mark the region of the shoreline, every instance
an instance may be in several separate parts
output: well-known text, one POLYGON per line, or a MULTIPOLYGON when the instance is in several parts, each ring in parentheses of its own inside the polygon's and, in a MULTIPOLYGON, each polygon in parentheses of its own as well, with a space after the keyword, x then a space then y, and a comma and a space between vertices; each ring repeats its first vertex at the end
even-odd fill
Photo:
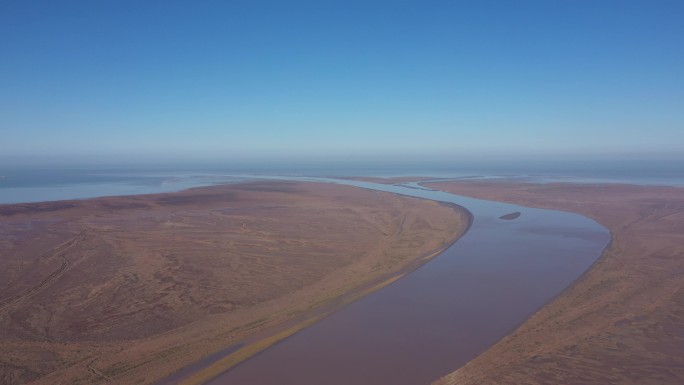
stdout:
MULTIPOLYGON (((215 371, 217 372, 211 373, 205 377, 199 380, 191 382, 181 382, 178 384, 187 385, 194 385, 199 384, 205 381, 210 380, 210 378, 222 372, 228 368, 224 368, 220 370, 215 371)), ((572 285, 578 278, 579 277, 581 277, 581 274, 585 273, 587 269, 591 267, 591 266, 587 266, 589 267, 583 268, 580 273, 580 271, 578 271, 578 275, 573 275, 573 280, 568 282, 567 286, 564 282, 564 285, 559 288, 561 293, 565 290, 567 289, 568 285, 572 285)), ((592 266, 600 256, 604 251, 607 246, 608 239, 606 239, 605 243, 601 242, 602 244, 602 248, 595 250, 595 254, 592 253, 593 257, 591 258, 592 262, 592 266)), ((250 370, 255 374, 255 370, 258 371, 258 366, 257 366, 253 363, 247 367, 251 368, 246 370, 250 370)), ((250 378, 247 376, 246 378, 244 370, 243 372, 242 370, 242 375, 238 375, 238 378, 237 376, 238 381, 243 381, 247 378, 250 378)), ((502 339, 504 337, 517 327, 519 324, 512 326, 511 330, 507 331, 506 332, 506 333, 502 335, 502 339)), ((543 303, 538 306, 542 307, 546 305, 546 304, 554 299, 557 294, 554 297, 550 298, 543 303)), ((524 323, 526 319, 532 315, 534 313, 530 313, 530 314, 520 321, 520 323, 524 323)), ((599 225, 599 224, 592 220, 591 222, 594 222, 594 224, 604 230, 606 230, 606 229, 599 225)), ((282 360, 283 356, 283 352, 284 352, 281 348, 279 356, 282 360)), ((432 377, 427 379, 428 384, 432 379, 436 377, 432 377)), ((517 218, 520 214, 519 212, 515 212, 517 218)), ((257 365, 259 363, 264 364, 263 360, 261 360, 262 362, 257 361, 257 365)), ((228 372, 227 377, 227 378, 231 378, 231 376, 228 372)), ((273 355, 270 355, 271 359, 269 360, 273 361, 273 355)), ((299 349, 301 349, 301 338, 300 340, 299 349)), ((494 344, 498 341, 493 341, 490 343, 494 344)), ((582 215, 578 215, 573 212, 572 214, 577 215, 578 217, 582 215)), ((585 221, 590 219, 585 217, 585 221)), ((472 226, 472 217, 470 223, 472 226)), ((271 363, 275 365, 275 362, 269 362, 271 363)), ((427 197, 423 199, 431 199, 427 197)), ((497 219, 505 219, 500 217, 497 219)), ((497 333, 496 335, 498 336, 501 334, 497 333)), ((310 341, 311 337, 309 334, 309 339, 310 341)), ((233 376, 233 380, 237 379, 233 376)), ((607 235, 607 231, 604 233, 607 235)), ((447 367, 447 371, 450 370, 447 367)), ((241 370, 237 370, 238 373, 241 370)), ((492 345, 487 345, 486 347, 492 345)), ((406 186, 401 186, 404 187, 408 187, 406 186)), ((369 188, 373 188, 371 187, 366 187, 369 188)), ((495 202, 491 202, 489 203, 493 203, 495 202)), ((276 341, 274 342, 278 342, 280 341, 276 341)), ((301 368, 299 369, 303 369, 305 368, 301 368)), ((208 383, 212 383, 214 382, 210 382, 208 383)), ((539 308, 534 307, 537 309, 539 308)), ((320 327, 319 330, 321 330, 320 327)), ((499 215, 501 214, 496 214, 499 215)), ((511 218, 514 219, 516 218, 511 218)), ((287 351, 286 349, 285 352, 287 351)), ((277 354, 276 357, 278 356, 277 354)), ((267 361, 268 363, 268 358, 267 361)), ((443 373, 445 372, 440 372, 443 373)))
MULTIPOLYGON (((251 200, 256 193, 282 197, 290 200, 299 195, 288 195, 289 186, 299 186, 312 191, 353 192, 352 196, 366 197, 364 205, 373 205, 373 210, 399 202, 406 207, 425 207, 427 211, 413 211, 407 225, 406 239, 418 240, 425 236, 426 228, 422 228, 423 235, 414 232, 414 216, 435 219, 440 230, 447 219, 458 224, 456 233, 449 232, 447 243, 408 259, 400 259, 404 265, 400 270, 390 271, 386 265, 377 271, 387 271, 378 276, 360 269, 359 275, 344 278, 349 269, 335 270, 335 278, 309 286, 280 298, 251 307, 243 316, 257 321, 250 324, 232 321, 237 315, 213 315, 195 324, 189 324, 162 333, 145 337, 143 345, 132 344, 130 354, 143 360, 125 359, 128 343, 102 341, 101 346, 106 347, 100 358, 81 361, 84 369, 90 372, 94 381, 98 378, 114 378, 125 383, 146 378, 146 384, 166 377, 164 367, 169 368, 185 360, 177 353, 178 346, 192 354, 186 357, 203 357, 229 348, 237 342, 244 340, 246 335, 260 335, 274 326, 283 324, 316 312, 326 315, 367 294, 384 286, 425 263, 448 247, 465 233, 470 223, 469 217, 463 209, 454 205, 441 205, 415 198, 400 197, 395 194, 374 192, 354 187, 329 184, 298 182, 249 182, 240 185, 206 186, 193 188, 180 192, 94 198, 79 200, 0 205, 0 215, 4 216, 3 226, 38 215, 42 218, 62 218, 69 215, 80 217, 78 209, 87 206, 91 211, 101 206, 113 211, 123 218, 129 218, 126 210, 137 213, 141 210, 150 210, 149 205, 155 210, 161 210, 158 205, 180 205, 177 210, 191 198, 198 199, 200 207, 213 207, 212 194, 219 194, 225 191, 243 191, 251 200), (148 359, 155 356, 172 358, 171 362, 148 365, 148 359), (218 339, 206 340, 213 329, 226 335, 218 339), (142 362, 148 373, 137 373, 135 369, 142 362), (235 325, 233 329, 211 326, 217 324, 235 325), (372 279, 358 286, 369 277, 372 279), (147 349, 147 345, 158 348, 147 349), (136 208, 142 205, 148 208, 136 208)), ((67 381, 68 375, 53 372, 30 383, 42 384, 67 381)), ((346 202, 350 199, 345 192, 343 201, 330 200, 336 206, 350 206, 346 202)), ((34 342, 34 347, 40 350, 51 347, 49 342, 34 342)), ((424 239, 425 246, 439 242, 434 236, 424 239)), ((75 372, 81 363, 70 364, 69 372, 75 372)), ((100 231, 96 228, 85 237, 96 237, 100 231)), ((379 250, 385 250, 387 240, 383 240, 379 250)), ((15 345, 8 346, 9 352, 20 347, 15 345)), ((81 349, 79 344, 75 344, 68 349, 81 349)), ((364 266, 355 264, 348 267, 354 269, 364 266)), ((263 202, 273 202, 270 197, 263 202)), ((380 254, 373 259, 380 261, 380 254)), ((194 361, 187 361, 181 368, 194 361)), ((338 247, 329 246, 334 249, 343 250, 338 247)), ((28 346, 21 349, 34 349, 28 346)), ((95 353, 99 348, 93 347, 95 353)), ((268 203, 267 208, 274 204, 268 203)))
MULTIPOLYGON (((212 376, 198 376, 199 380, 187 379, 195 376, 191 375, 169 380, 174 374, 154 382, 155 385, 178 383, 183 385, 200 384, 207 381, 231 367, 238 365, 243 361, 285 338, 295 334, 304 328, 326 317, 353 302, 392 283, 405 275, 414 271, 447 249, 468 231, 473 222, 473 216, 468 210, 459 205, 439 202, 440 205, 448 206, 461 215, 467 217, 465 229, 447 244, 436 251, 427 253, 415 259, 407 266, 398 271, 376 277, 360 286, 345 292, 334 298, 326 299, 315 304, 316 308, 284 321, 279 321, 277 325, 268 327, 266 331, 261 330, 255 333, 261 337, 253 340, 251 336, 240 340, 213 353, 208 354, 211 358, 205 367, 198 372, 211 371, 212 366, 226 360, 230 361, 228 367, 224 366, 212 376), (218 357, 214 355, 234 348, 235 350, 218 357), (254 345, 259 345, 259 349, 254 349, 254 345), (251 353, 245 355, 246 350, 251 353), (238 356, 242 357, 236 360, 238 356)), ((610 229, 611 239, 599 256, 586 271, 529 317, 511 330, 512 331, 491 346, 495 346, 516 332, 532 318, 570 290, 600 263, 613 243, 614 235, 610 229)), ((189 192, 198 192, 225 187, 225 185, 206 186, 194 187, 178 192, 108 197, 103 199, 120 198, 146 198, 189 192)), ((444 183, 466 184, 471 183, 502 184, 508 185, 517 183, 497 181, 475 181, 441 182, 421 181, 417 183, 435 184, 444 183)), ((48 205, 52 203, 72 203, 69 201, 55 201, 49 202, 11 204, 10 206, 41 205, 48 205)), ((553 207, 544 208, 573 213, 586 214, 571 209, 565 210, 553 207)), ((86 198, 73 201, 78 202, 101 199, 102 198, 86 198)), ((193 363, 187 366, 195 366, 204 359, 193 363)), ((460 192, 455 192, 460 195, 469 196, 460 192)), ((577 186, 576 182, 567 185, 577 186)), ((546 186, 535 184, 529 184, 535 186, 546 186)), ((522 204, 512 200, 511 203, 522 204)), ((244 183, 254 183, 252 180, 244 183)), ((491 199, 504 202, 505 200, 491 199)), ((178 371, 183 372, 184 367, 178 371)), ((483 198, 478 196, 472 196, 478 198, 483 198)), ((524 205, 530 207, 535 205, 524 205)))
POLYGON ((678 298, 676 287, 684 282, 681 276, 663 275, 662 269, 684 270, 684 263, 673 257, 684 239, 677 231, 684 222, 681 211, 684 204, 681 188, 622 184, 590 184, 560 183, 545 185, 505 182, 462 181, 434 183, 446 191, 482 199, 491 199, 534 207, 579 213, 595 220, 610 231, 610 241, 596 261, 568 287, 483 353, 433 384, 437 385, 497 383, 506 384, 582 383, 587 384, 614 383, 622 384, 649 383, 659 377, 658 383, 680 383, 684 376, 684 351, 669 347, 684 342, 676 330, 683 324, 678 315, 684 305, 678 298), (658 259, 669 264, 654 267, 646 256, 670 250, 658 259), (643 332, 652 323, 670 326, 650 336, 643 332), (647 215, 646 206, 670 222, 661 223, 660 216, 652 218, 647 215), (632 298, 637 295, 644 308, 640 310, 632 298), (652 239, 651 233, 659 234, 660 239, 652 239), (669 315, 655 315, 658 311, 669 315), (632 280, 619 277, 632 276, 632 280))
MULTIPOLYGON (((265 332, 259 332, 257 338, 251 336, 242 341, 235 342, 236 349, 232 350, 232 346, 226 348, 229 352, 221 357, 213 357, 204 365, 200 364, 203 360, 190 364, 193 368, 192 373, 177 377, 176 373, 152 383, 155 385, 201 385, 215 378, 224 372, 257 355, 262 351, 283 340, 322 320, 356 301, 392 284, 407 275, 415 271, 441 254, 467 233, 473 222, 473 214, 463 207, 455 204, 440 202, 436 202, 441 205, 449 207, 460 215, 465 218, 466 226, 454 236, 452 240, 437 250, 427 253, 414 259, 411 263, 400 270, 377 277, 337 297, 326 300, 320 306, 274 326, 265 332), (198 364, 202 365, 201 370, 193 367, 198 364)), ((182 372, 186 368, 181 368, 178 372, 182 372)))
MULTIPOLYGON (((28 186, 24 185, 0 187, 0 198, 5 192, 16 194, 16 190, 26 190, 23 194, 43 196, 42 191, 52 189, 79 191, 84 188, 89 189, 94 187, 98 189, 108 186, 112 193, 87 193, 83 197, 80 192, 72 196, 62 194, 56 199, 43 199, 24 201, 16 201, 4 202, 0 199, 0 205, 43 203, 62 201, 77 201, 93 199, 162 194, 183 192, 192 189, 246 183, 267 180, 261 178, 276 174, 215 173, 208 171, 178 175, 151 175, 144 173, 138 175, 134 173, 128 176, 134 179, 126 180, 118 179, 104 182, 90 181, 83 181, 52 186, 46 185, 28 186), (156 188, 146 184, 129 183, 145 177, 150 178, 162 178, 179 182, 179 186, 163 188, 170 185, 167 181, 163 181, 156 188), (205 180, 200 183, 199 179, 205 180)), ((684 187, 684 181, 646 180, 642 178, 631 179, 609 179, 597 177, 593 179, 591 177, 554 175, 544 176, 517 175, 479 174, 475 173, 467 176, 450 176, 408 175, 380 177, 369 175, 361 176, 355 175, 322 174, 303 174, 290 176, 296 178, 327 178, 371 182, 381 184, 398 184, 414 182, 419 183, 448 182, 477 182, 546 184, 605 185, 629 185, 649 187, 684 187)))

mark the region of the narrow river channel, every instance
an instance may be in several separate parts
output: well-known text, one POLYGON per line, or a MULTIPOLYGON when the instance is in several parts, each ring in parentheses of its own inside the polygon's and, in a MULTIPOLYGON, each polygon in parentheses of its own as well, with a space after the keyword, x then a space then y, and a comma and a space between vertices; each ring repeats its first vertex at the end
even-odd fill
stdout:
POLYGON ((436 258, 396 282, 353 303, 260 353, 210 381, 210 385, 408 385, 427 384, 463 365, 520 325, 523 321, 566 288, 594 263, 610 240, 609 232, 593 220, 574 213, 537 209, 463 197, 422 187, 416 184, 390 185, 320 178, 290 178, 298 180, 338 183, 461 205, 473 215, 473 223, 465 235, 436 258))

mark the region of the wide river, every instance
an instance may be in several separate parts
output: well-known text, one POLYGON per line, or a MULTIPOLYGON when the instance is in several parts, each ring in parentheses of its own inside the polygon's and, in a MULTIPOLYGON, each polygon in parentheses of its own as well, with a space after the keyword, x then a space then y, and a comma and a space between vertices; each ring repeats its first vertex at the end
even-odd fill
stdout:
POLYGON ((536 311, 566 288, 594 263, 610 240, 610 233, 595 221, 574 213, 537 209, 463 197, 410 184, 402 186, 317 178, 293 178, 291 179, 338 183, 461 205, 473 214, 473 223, 465 235, 440 255, 407 276, 335 312, 322 320, 245 361, 211 381, 211 385, 405 385, 427 384, 465 364, 510 332, 536 311), (522 215, 512 220, 499 218, 516 211, 522 215))

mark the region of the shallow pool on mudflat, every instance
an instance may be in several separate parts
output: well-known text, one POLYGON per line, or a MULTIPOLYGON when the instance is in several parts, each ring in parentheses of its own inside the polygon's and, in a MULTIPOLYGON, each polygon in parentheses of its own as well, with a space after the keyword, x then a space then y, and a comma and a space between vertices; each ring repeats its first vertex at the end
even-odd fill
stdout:
POLYGON ((213 385, 336 385, 427 384, 463 365, 510 332, 579 277, 600 255, 610 239, 608 231, 593 220, 573 213, 536 209, 462 197, 442 192, 361 182, 337 181, 341 183, 458 204, 471 211, 474 220, 468 232, 447 250, 420 268, 392 284, 343 308, 324 319, 242 363, 209 382, 213 385), (514 212, 522 213, 516 220, 501 220, 501 216, 514 212))

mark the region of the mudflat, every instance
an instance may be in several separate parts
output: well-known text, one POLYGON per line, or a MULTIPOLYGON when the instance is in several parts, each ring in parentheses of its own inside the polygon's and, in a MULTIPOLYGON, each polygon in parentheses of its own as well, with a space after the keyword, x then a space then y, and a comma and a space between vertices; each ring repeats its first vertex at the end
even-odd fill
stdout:
POLYGON ((341 185, 295 182, 257 182, 200 188, 174 193, 0 206, 0 383, 25 384, 84 384, 112 382, 119 384, 150 383, 243 339, 322 307, 359 287, 412 266, 451 244, 468 226, 468 214, 457 208, 423 200, 341 185))
POLYGON ((508 202, 527 206, 576 212, 593 218, 611 231, 613 241, 594 266, 562 294, 530 318, 514 332, 466 365, 438 381, 434 385, 479 384, 684 384, 684 188, 623 185, 529 184, 498 182, 441 182, 426 184, 432 188, 472 197, 508 202))

